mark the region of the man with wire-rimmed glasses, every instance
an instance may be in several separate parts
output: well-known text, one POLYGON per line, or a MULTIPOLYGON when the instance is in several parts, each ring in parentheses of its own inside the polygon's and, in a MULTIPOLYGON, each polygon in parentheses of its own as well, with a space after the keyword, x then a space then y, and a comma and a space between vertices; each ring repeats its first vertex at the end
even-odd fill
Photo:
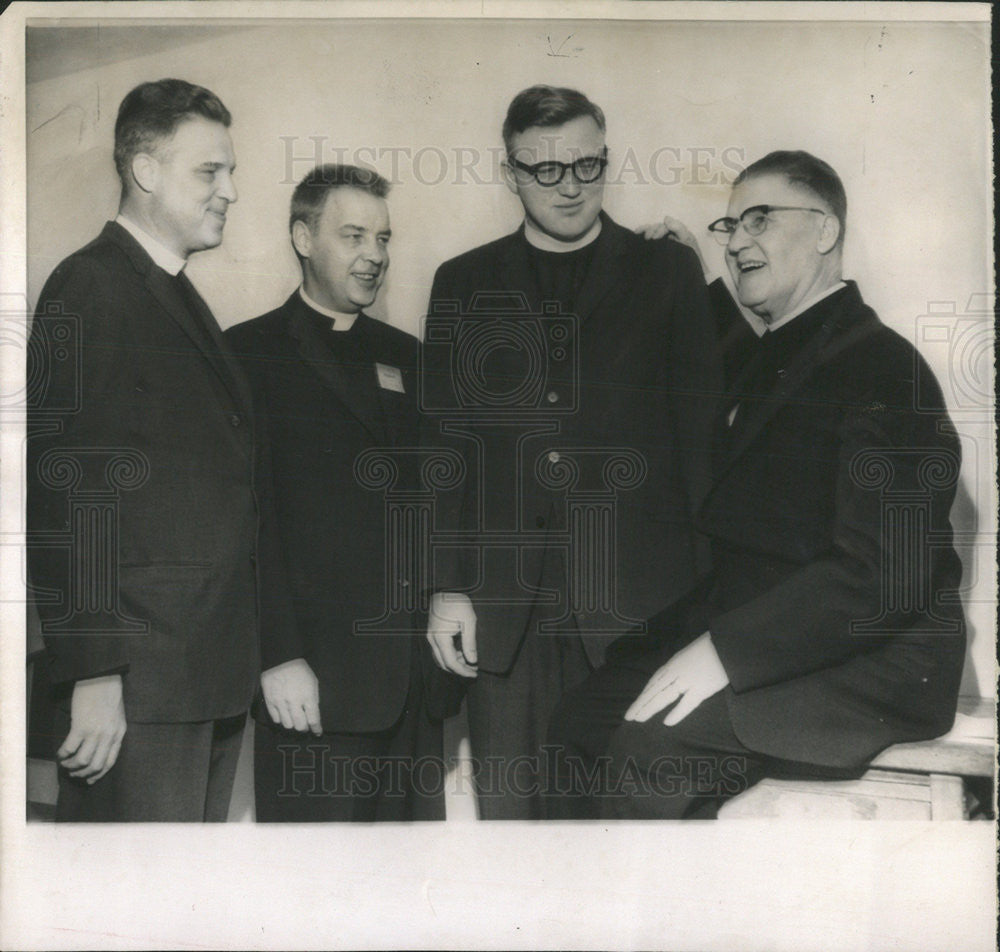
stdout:
POLYGON ((705 287, 695 254, 670 240, 647 241, 614 222, 602 209, 608 154, 603 111, 577 90, 534 85, 512 99, 503 128, 505 184, 521 203, 525 221, 517 231, 442 264, 434 278, 425 343, 425 409, 438 413, 427 439, 440 444, 450 436, 467 461, 462 492, 439 512, 437 537, 457 541, 450 554, 437 552, 428 637, 439 665, 469 679, 468 714, 481 818, 540 818, 546 766, 542 745, 549 715, 563 692, 582 681, 601 662, 606 645, 683 594, 702 568, 693 530, 693 512, 707 488, 711 423, 722 376, 705 287), (600 462, 613 451, 637 466, 637 481, 609 502, 608 522, 594 528, 593 538, 573 534, 565 489, 554 490, 550 482, 570 466, 579 466, 574 491, 607 490, 600 462), (475 361, 462 362, 463 348, 478 330, 495 334, 496 347, 477 346, 475 361), (441 422, 450 398, 460 412, 441 422), (454 329, 441 326, 447 314, 454 315, 454 329))
MULTIPOLYGON (((549 741, 563 756, 553 817, 713 818, 721 803, 768 775, 857 777, 876 754, 891 744, 934 738, 952 726, 964 659, 965 627, 957 591, 962 573, 948 520, 960 469, 960 447, 931 372, 910 343, 883 325, 853 283, 840 276, 848 201, 841 180, 828 164, 803 151, 769 153, 736 178, 726 214, 708 227, 722 245, 739 301, 768 326, 730 388, 719 418, 720 450, 714 483, 698 515, 698 527, 712 542, 713 571, 692 592, 648 623, 647 639, 612 645, 608 663, 564 699, 552 718, 549 741), (917 411, 914 374, 931 384, 917 411)), ((682 240, 693 240, 684 227, 670 220, 666 225, 682 240)))

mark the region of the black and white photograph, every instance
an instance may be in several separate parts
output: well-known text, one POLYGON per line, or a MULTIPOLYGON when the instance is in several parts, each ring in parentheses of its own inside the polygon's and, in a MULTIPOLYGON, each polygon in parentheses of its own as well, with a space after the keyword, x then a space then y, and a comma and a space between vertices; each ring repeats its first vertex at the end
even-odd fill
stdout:
POLYGON ((991 5, 983 3, 349 2, 208 2, 14 3, 4 11, 0 319, 2 710, 0 945, 6 948, 465 948, 978 952, 995 947, 997 523, 991 5))

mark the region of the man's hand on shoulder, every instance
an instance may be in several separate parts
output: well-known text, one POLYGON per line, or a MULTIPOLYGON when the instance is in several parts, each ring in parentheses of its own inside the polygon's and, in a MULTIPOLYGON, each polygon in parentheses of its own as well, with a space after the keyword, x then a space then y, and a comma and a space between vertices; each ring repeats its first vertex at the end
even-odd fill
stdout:
POLYGON ((286 728, 304 732, 308 730, 317 736, 323 733, 319 707, 319 689, 318 680, 305 658, 297 658, 264 671, 261 676, 261 683, 265 704, 273 721, 286 728))
POLYGON ((656 240, 666 237, 690 248, 695 252, 707 281, 711 280, 710 273, 706 265, 696 238, 683 222, 666 214, 661 222, 648 224, 639 227, 634 231, 648 240, 656 240))
POLYGON ((121 675, 115 674, 77 681, 73 690, 71 705, 71 730, 56 753, 60 766, 68 770, 71 776, 81 778, 92 784, 103 777, 115 764, 126 732, 121 675))
POLYGON ((709 632, 705 632, 678 652, 650 678, 642 692, 625 713, 625 720, 644 722, 670 705, 676 704, 663 720, 666 726, 676 725, 704 701, 728 685, 729 679, 712 641, 709 632))
POLYGON ((471 601, 466 595, 458 593, 436 593, 432 598, 428 622, 427 639, 430 645, 436 662, 442 669, 466 677, 475 678, 477 674, 476 614, 471 601))

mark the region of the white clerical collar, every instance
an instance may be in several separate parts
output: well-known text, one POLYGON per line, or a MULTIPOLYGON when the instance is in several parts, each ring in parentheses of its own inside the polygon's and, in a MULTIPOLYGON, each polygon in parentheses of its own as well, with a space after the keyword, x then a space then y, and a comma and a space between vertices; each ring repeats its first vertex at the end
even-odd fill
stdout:
POLYGON ((551 237, 533 225, 529 220, 525 218, 524 227, 525 237, 529 244, 536 248, 544 251, 559 252, 571 252, 587 246, 597 238, 603 225, 599 215, 591 227, 582 237, 571 242, 563 242, 551 237))
POLYGON ((360 312, 350 313, 339 312, 325 307, 312 300, 302 285, 299 289, 300 297, 307 306, 332 320, 332 329, 338 332, 345 332, 351 330, 360 312))
POLYGON ((772 332, 789 323, 797 317, 804 313, 820 301, 846 286, 846 282, 840 281, 832 286, 814 295, 801 304, 795 309, 775 322, 767 324, 767 329, 772 332))
POLYGON ((153 260, 155 264, 173 276, 179 274, 183 269, 186 263, 185 259, 175 253, 145 231, 138 225, 120 213, 115 217, 115 222, 127 230, 135 239, 153 260))

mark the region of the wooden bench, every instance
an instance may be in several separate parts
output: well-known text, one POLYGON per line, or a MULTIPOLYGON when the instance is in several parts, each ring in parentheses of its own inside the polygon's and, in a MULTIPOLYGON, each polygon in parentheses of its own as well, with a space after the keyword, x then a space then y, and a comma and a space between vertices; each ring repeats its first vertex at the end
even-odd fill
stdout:
POLYGON ((935 740, 894 745, 877 756, 862 777, 852 780, 810 780, 768 778, 722 806, 719 819, 762 818, 802 819, 888 819, 939 820, 967 818, 966 781, 970 778, 993 778, 996 760, 996 700, 964 697, 959 700, 957 721, 951 732, 935 740))

